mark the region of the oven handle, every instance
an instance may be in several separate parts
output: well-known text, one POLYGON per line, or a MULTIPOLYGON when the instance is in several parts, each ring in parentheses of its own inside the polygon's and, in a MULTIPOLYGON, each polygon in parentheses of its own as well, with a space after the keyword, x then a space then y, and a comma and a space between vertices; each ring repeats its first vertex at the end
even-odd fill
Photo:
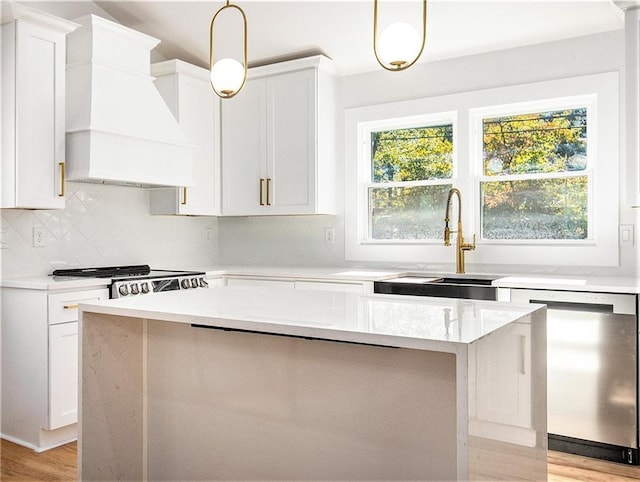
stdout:
POLYGON ((601 293, 587 292, 563 291, 524 289, 510 289, 510 301, 517 303, 537 303, 546 304, 549 309, 560 309, 578 311, 586 311, 630 315, 636 315, 637 311, 637 296, 633 294, 601 293))

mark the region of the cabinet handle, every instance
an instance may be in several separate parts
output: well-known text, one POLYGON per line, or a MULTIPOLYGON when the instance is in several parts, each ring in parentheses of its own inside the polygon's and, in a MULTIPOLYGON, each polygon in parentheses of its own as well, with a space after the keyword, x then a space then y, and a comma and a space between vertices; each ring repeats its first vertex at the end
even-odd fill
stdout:
POLYGON ((260 199, 259 204, 260 206, 264 206, 263 197, 263 187, 264 179, 260 178, 259 189, 259 193, 260 199))
POLYGON ((521 375, 526 375, 526 337, 522 335, 518 336, 519 340, 520 362, 520 370, 519 370, 521 375))
POLYGON ((187 187, 183 187, 182 189, 183 193, 183 199, 181 203, 182 205, 186 205, 187 203, 187 187))
POLYGON ((60 192, 58 196, 60 197, 64 197, 65 195, 65 163, 60 161, 59 166, 60 170, 61 186, 60 192))
POLYGON ((66 309, 77 309, 79 305, 77 303, 75 304, 67 305, 63 305, 63 308, 66 309))
POLYGON ((266 189, 266 198, 267 200, 266 205, 269 206, 271 205, 270 196, 270 190, 271 178, 267 178, 266 189))

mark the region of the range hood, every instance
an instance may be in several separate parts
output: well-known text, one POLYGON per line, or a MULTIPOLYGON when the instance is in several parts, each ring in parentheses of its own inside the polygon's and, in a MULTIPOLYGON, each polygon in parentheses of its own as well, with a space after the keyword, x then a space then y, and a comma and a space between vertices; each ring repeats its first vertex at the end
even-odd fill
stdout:
POLYGON ((155 87, 150 72, 150 52, 160 41, 154 38, 94 15, 89 15, 73 20, 82 26, 67 37, 66 118, 66 180, 150 187, 169 186, 189 186, 193 184, 193 149, 176 120, 155 87))

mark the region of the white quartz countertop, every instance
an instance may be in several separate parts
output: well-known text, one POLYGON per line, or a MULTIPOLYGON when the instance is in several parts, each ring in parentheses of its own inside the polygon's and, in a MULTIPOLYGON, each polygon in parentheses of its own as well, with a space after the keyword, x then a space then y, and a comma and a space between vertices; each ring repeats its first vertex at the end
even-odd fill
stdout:
POLYGON ((493 286, 507 288, 543 289, 548 290, 575 291, 617 293, 625 293, 636 294, 640 293, 640 279, 632 277, 611 277, 589 276, 506 276, 493 281, 493 286))
POLYGON ((294 290, 266 287, 224 287, 180 292, 170 292, 84 304, 80 304, 80 311, 181 323, 236 330, 398 347, 444 351, 455 351, 455 345, 472 343, 506 324, 522 319, 542 307, 534 304, 509 304, 494 302, 373 294, 294 290))
MULTIPOLYGON (((225 276, 277 278, 300 280, 309 280, 333 282, 374 282, 409 275, 430 278, 450 275, 453 273, 432 272, 415 270, 336 267, 299 267, 277 266, 236 266, 226 265, 204 266, 168 266, 154 268, 202 271, 210 277, 225 276)), ((635 277, 613 277, 582 275, 563 276, 557 275, 531 275, 521 274, 500 276, 492 284, 497 287, 593 292, 624 293, 640 294, 640 279, 635 277)), ((0 287, 48 290, 87 289, 93 287, 107 287, 110 283, 110 278, 96 279, 88 278, 56 277, 43 275, 41 276, 8 278, 0 280, 0 287)), ((482 277, 488 273, 477 273, 482 277)), ((473 272, 467 275, 474 276, 473 272)))
MULTIPOLYGON (((414 270, 392 269, 377 269, 334 267, 293 267, 241 266, 209 266, 196 268, 206 272, 208 276, 224 276, 269 277, 299 279, 318 279, 330 281, 380 281, 409 275, 430 278, 456 275, 449 273, 414 270)), ((640 278, 632 277, 626 277, 583 275, 533 275, 520 274, 516 275, 495 275, 499 278, 492 282, 492 286, 507 288, 520 288, 594 292, 629 293, 636 294, 640 293, 640 278)), ((486 276, 492 273, 467 273, 468 276, 486 276)))
POLYGON ((39 290, 60 290, 102 288, 107 288, 111 282, 111 278, 86 278, 78 277, 48 276, 44 275, 42 276, 22 277, 8 278, 0 280, 0 287, 7 288, 15 288, 39 290))

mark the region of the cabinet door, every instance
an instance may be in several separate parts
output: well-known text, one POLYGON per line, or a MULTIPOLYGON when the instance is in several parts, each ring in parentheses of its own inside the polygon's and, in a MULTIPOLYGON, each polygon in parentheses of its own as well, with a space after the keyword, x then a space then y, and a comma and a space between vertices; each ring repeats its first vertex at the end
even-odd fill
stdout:
POLYGON ((75 423, 78 419, 78 322, 49 325, 49 406, 48 429, 51 430, 75 423))
POLYGON ((317 74, 315 70, 307 70, 290 74, 282 74, 269 78, 267 90, 268 94, 267 111, 268 115, 267 132, 267 168, 268 176, 271 180, 269 214, 298 214, 313 213, 315 209, 315 193, 316 179, 315 175, 316 149, 316 78, 317 74))
POLYGON ((476 356, 476 400, 477 418, 483 421, 516 427, 528 428, 532 426, 531 359, 531 328, 529 324, 513 323, 502 329, 508 332, 508 343, 494 343, 490 337, 478 344, 476 356))
MULTIPOLYGON (((155 85, 194 149, 193 166, 194 185, 180 188, 152 189, 150 195, 150 209, 152 214, 213 215, 220 215, 220 101, 211 88, 207 71, 181 61, 170 74, 161 70, 160 75, 156 75, 155 85), (187 69, 189 73, 182 73, 181 68, 187 69)), ((152 65, 152 73, 154 67, 161 68, 171 61, 152 65)))
MULTIPOLYGON (((3 198, 3 207, 42 208, 64 208, 62 171, 65 153, 65 81, 65 34, 27 21, 20 20, 3 26, 3 45, 3 56, 9 54, 14 63, 7 72, 3 61, 3 84, 7 75, 11 82, 15 81, 14 92, 3 91, 3 102, 6 95, 16 95, 8 104, 14 106, 13 133, 14 138, 9 141, 15 145, 11 157, 3 148, 3 163, 12 165, 3 175, 13 172, 14 184, 9 190, 13 199, 7 199, 7 193, 3 198), (15 28, 14 39, 8 39, 6 29, 15 28)), ((3 134, 3 143, 7 141, 3 134)))
POLYGON ((219 166, 219 156, 216 151, 220 144, 219 133, 219 101, 208 83, 182 75, 180 79, 179 92, 179 123, 186 136, 195 147, 193 171, 195 186, 182 188, 178 214, 199 215, 210 215, 219 214, 218 207, 219 191, 218 193, 216 166, 219 166))
POLYGON ((223 194, 222 211, 224 215, 238 215, 263 214, 266 201, 266 100, 266 81, 261 79, 247 81, 240 94, 230 99, 225 99, 222 103, 222 166, 223 194), (263 196, 261 200, 261 183, 263 196))

